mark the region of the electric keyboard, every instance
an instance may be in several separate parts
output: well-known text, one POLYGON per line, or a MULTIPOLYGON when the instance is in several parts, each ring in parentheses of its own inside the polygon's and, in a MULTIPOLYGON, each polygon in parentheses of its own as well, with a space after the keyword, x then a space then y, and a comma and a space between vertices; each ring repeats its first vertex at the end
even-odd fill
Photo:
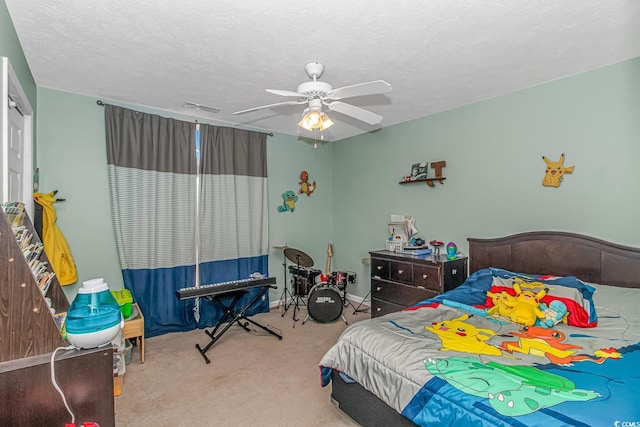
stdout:
POLYGON ((249 324, 253 324, 281 340, 281 334, 249 318, 246 313, 260 300, 265 300, 267 292, 276 282, 276 277, 265 277, 261 278, 252 278, 226 282, 222 282, 195 287, 182 288, 176 292, 179 300, 201 297, 206 297, 212 304, 217 305, 223 310, 224 315, 219 318, 213 330, 203 330, 210 339, 210 343, 203 347, 198 344, 194 345, 208 365, 211 362, 206 353, 221 337, 230 327, 236 323, 248 332, 250 332, 249 324), (250 301, 246 302, 245 291, 252 288, 260 288, 250 301), (223 298, 228 294, 232 294, 229 298, 223 298))
POLYGON ((180 300, 199 297, 215 296, 220 294, 243 290, 258 287, 264 287, 276 283, 276 277, 266 277, 258 279, 251 278, 234 281, 222 282, 194 287, 183 288, 177 291, 177 295, 180 300))

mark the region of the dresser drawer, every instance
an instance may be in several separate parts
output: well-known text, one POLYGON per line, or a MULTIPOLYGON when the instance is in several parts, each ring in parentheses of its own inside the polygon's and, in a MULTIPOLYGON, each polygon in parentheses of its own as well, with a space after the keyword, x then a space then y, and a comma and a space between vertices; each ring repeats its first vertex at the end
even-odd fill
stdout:
POLYGON ((437 295, 437 292, 420 288, 410 285, 380 281, 372 279, 371 284, 371 294, 372 298, 376 298, 407 307, 425 299, 437 295))
POLYGON ((443 291, 447 291, 455 288, 460 285, 466 280, 467 276, 467 259, 459 259, 446 263, 444 267, 444 287, 443 291))
POLYGON ((372 258, 371 261, 371 276, 375 278, 385 279, 389 279, 390 261, 382 259, 372 258))
POLYGON ((406 307, 383 300, 375 298, 371 298, 371 317, 378 317, 390 313, 400 311, 406 307))
POLYGON ((433 290, 438 292, 442 292, 441 277, 441 268, 437 265, 430 266, 428 265, 419 265, 417 264, 413 266, 413 283, 416 287, 420 287, 433 290))
POLYGON ((390 280, 406 283, 412 283, 413 279, 413 264, 404 262, 390 261, 390 280))

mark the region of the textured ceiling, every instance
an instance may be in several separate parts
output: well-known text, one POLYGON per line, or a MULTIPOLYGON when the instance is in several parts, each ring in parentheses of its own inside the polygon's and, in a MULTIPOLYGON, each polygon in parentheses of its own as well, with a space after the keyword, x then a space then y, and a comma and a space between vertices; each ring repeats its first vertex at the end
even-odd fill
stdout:
POLYGON ((296 126, 304 105, 284 106, 233 116, 234 111, 291 100, 265 91, 271 89, 295 91, 299 83, 309 81, 303 66, 309 62, 321 62, 327 67, 321 79, 336 88, 382 78, 393 86, 391 93, 356 97, 342 100, 384 116, 380 125, 371 126, 330 110, 329 114, 336 124, 324 132, 324 141, 334 141, 386 127, 592 69, 640 56, 640 0, 408 0, 395 2, 387 0, 326 0, 317 3, 288 0, 224 0, 220 1, 190 0, 52 0, 5 0, 37 86, 92 96, 108 101, 130 103, 202 117, 233 126, 272 131, 304 137, 315 136, 296 126), (183 108, 187 101, 221 108, 217 114, 183 108))

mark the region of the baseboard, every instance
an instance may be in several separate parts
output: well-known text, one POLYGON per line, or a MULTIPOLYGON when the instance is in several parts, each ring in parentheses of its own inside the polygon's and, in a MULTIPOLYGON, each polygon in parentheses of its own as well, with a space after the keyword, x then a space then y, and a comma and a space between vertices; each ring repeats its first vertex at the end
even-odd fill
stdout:
POLYGON ((365 297, 362 297, 355 295, 347 293, 346 298, 352 302, 356 304, 362 304, 363 307, 370 307, 371 303, 370 304, 370 300, 366 300, 365 297))

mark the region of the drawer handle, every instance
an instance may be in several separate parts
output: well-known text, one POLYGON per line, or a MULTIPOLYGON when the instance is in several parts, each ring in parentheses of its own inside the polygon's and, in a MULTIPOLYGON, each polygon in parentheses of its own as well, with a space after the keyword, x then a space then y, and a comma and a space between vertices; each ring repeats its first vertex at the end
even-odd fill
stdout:
POLYGON ((403 274, 404 270, 398 270, 398 274, 403 274))
POLYGON ((381 291, 383 288, 379 286, 377 288, 376 286, 376 291, 381 291))
POLYGON ((383 268, 383 266, 379 265, 376 267, 378 271, 382 270, 383 268))
POLYGON ((383 309, 379 307, 375 310, 378 312, 379 312, 383 309))
POLYGON ((457 273, 457 269, 452 269, 452 275, 456 275, 457 273))
POLYGON ((429 276, 429 274, 423 274, 422 278, 425 279, 427 279, 429 276))

